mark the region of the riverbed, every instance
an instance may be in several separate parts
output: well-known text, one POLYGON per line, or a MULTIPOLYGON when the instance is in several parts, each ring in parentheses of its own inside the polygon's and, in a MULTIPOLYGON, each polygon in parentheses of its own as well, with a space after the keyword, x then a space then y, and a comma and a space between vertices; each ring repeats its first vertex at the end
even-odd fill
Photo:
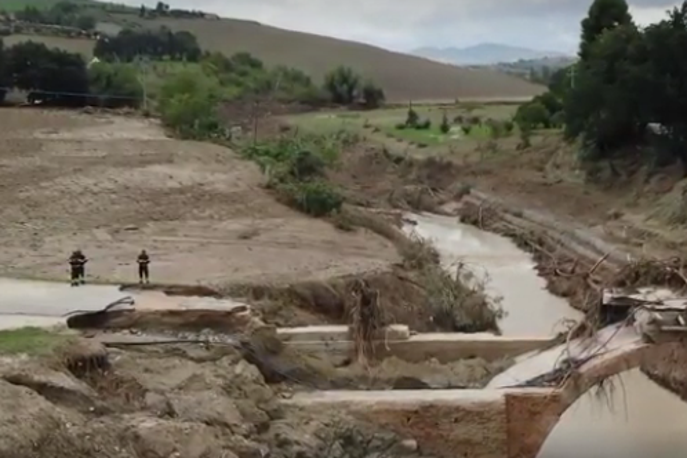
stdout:
MULTIPOLYGON (((584 395, 565 412, 540 451, 538 458, 577 458, 585 456, 599 458, 681 458, 687 451, 687 437, 684 433, 684 427, 687 423, 687 404, 668 391, 660 388, 637 369, 621 374, 614 379, 613 388, 600 397, 591 392, 584 395)), ((489 281, 487 290, 492 294, 503 296, 502 305, 508 315, 499 323, 504 335, 550 335, 562 319, 580 319, 581 313, 573 309, 562 299, 554 296, 545 289, 545 281, 537 275, 532 258, 507 239, 460 223, 454 218, 431 215, 409 215, 417 224, 411 229, 420 236, 432 240, 440 253, 444 266, 454 270, 456 262, 463 261, 476 275, 488 273, 489 281)), ((517 372, 518 366, 508 370, 517 372)))
POLYGON ((485 283, 486 291, 491 297, 499 298, 506 315, 498 324, 504 336, 535 336, 554 335, 563 328, 564 320, 578 320, 582 318, 582 313, 570 307, 564 299, 552 295, 546 289, 546 282, 535 273, 535 265, 530 255, 521 250, 511 241, 503 237, 482 231, 474 227, 458 223, 455 218, 433 215, 410 215, 406 217, 418 224, 406 228, 406 232, 415 232, 418 236, 431 241, 440 253, 442 263, 447 270, 455 273, 458 263, 462 263, 478 278, 485 283))

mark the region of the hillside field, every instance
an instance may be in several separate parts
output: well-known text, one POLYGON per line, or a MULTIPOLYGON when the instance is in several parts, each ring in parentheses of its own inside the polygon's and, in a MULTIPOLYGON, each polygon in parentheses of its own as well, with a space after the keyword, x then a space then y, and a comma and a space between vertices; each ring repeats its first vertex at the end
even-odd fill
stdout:
MULTIPOLYGON (((500 99, 527 98, 543 92, 544 88, 520 79, 487 69, 468 69, 435 62, 422 58, 393 52, 365 44, 281 29, 249 21, 229 19, 180 19, 168 18, 144 19, 135 14, 122 12, 122 7, 104 5, 92 8, 101 22, 97 28, 102 29, 112 25, 155 28, 166 26, 173 30, 186 30, 196 35, 203 49, 230 54, 241 51, 249 52, 270 65, 282 64, 302 69, 319 81, 327 71, 339 65, 349 66, 375 81, 385 89, 388 100, 393 102, 418 101, 445 101, 493 98, 500 99)), ((35 40, 90 56, 94 42, 80 39, 39 37, 35 40)), ((26 4, 47 5, 49 0, 0 0, 0 9, 15 10, 26 4)), ((10 44, 28 38, 24 36, 12 36, 4 38, 10 44)))

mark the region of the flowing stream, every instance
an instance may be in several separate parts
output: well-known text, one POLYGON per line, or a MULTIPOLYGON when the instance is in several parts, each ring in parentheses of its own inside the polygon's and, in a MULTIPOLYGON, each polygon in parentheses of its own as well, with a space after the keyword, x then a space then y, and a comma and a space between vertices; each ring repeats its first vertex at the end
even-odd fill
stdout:
MULTIPOLYGON (((581 457, 610 458, 681 458, 687 451, 687 436, 684 432, 687 421, 687 405, 676 396, 653 383, 637 369, 619 375, 607 397, 595 397, 593 393, 585 394, 565 412, 540 451, 538 458, 577 458, 581 457)), ((503 296, 502 306, 508 315, 499 323, 504 335, 544 335, 552 333, 562 318, 578 319, 582 315, 563 300, 552 295, 545 290, 545 281, 536 274, 531 256, 516 247, 510 240, 461 224, 454 218, 430 215, 409 215, 417 224, 408 226, 406 230, 433 241, 446 267, 454 271, 456 262, 461 261, 477 275, 489 274, 488 293, 503 296)), ((488 388, 519 381, 538 371, 536 365, 549 364, 553 368, 557 354, 547 358, 526 356, 518 364, 496 378, 488 388)))
POLYGON ((555 335, 563 320, 568 319, 578 320, 583 316, 579 311, 572 309, 564 299, 554 296, 547 291, 545 280, 538 276, 534 269, 535 265, 531 257, 506 238, 458 223, 455 218, 432 215, 410 215, 409 219, 413 220, 418 224, 405 228, 410 232, 415 232, 418 236, 431 241, 440 253, 442 264, 452 273, 456 271, 458 263, 462 263, 477 277, 486 282, 486 292, 493 297, 500 297, 501 305, 507 315, 499 323, 504 336, 534 336, 555 335))

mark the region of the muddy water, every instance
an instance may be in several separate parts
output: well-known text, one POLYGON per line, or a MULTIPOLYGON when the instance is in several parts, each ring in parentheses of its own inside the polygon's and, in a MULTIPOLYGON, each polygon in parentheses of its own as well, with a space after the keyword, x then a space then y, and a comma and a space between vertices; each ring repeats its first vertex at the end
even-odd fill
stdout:
MULTIPOLYGON (((678 397, 654 384, 637 369, 620 375, 614 384, 615 388, 603 398, 588 392, 565 412, 540 451, 538 458, 576 458, 587 456, 598 458, 680 458, 687 454, 687 435, 683 433, 687 424, 687 403, 681 402, 678 397)), ((502 305, 509 315, 500 323, 505 335, 538 335, 551 333, 555 323, 563 318, 579 318, 580 314, 570 308, 565 301, 552 296, 544 290, 544 281, 535 274, 531 258, 506 239, 457 223, 454 218, 411 214, 410 218, 418 223, 412 230, 422 237, 432 239, 442 256, 443 263, 454 270, 456 261, 461 260, 477 273, 487 271, 491 279, 489 291, 503 296, 502 305)), ((490 384, 490 388, 516 383, 552 367, 559 355, 555 351, 544 357, 523 358, 521 363, 501 374, 490 384)), ((633 336, 622 336, 628 343, 633 340, 633 336)))
POLYGON ((444 266, 450 271, 455 272, 459 262, 463 262, 476 276, 486 281, 487 292, 493 297, 501 296, 501 305, 507 314, 499 323, 504 336, 535 336, 552 335, 561 328, 561 321, 565 319, 580 319, 582 314, 570 307, 566 301, 548 293, 544 280, 537 275, 532 258, 507 239, 460 223, 454 218, 431 215, 409 215, 408 218, 417 222, 415 226, 410 225, 405 229, 432 241, 440 253, 444 266))

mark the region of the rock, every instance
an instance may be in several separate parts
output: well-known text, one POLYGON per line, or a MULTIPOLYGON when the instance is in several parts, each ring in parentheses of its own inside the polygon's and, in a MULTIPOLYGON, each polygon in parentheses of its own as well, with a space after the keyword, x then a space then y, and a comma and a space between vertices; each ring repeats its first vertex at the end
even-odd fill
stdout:
POLYGON ((220 458, 226 449, 218 439, 212 428, 202 424, 147 418, 132 420, 125 437, 130 443, 137 456, 149 458, 170 458, 174 457, 185 458, 220 458))
POLYGON ((418 449, 418 444, 416 440, 412 439, 406 439, 399 442, 398 447, 400 450, 408 452, 416 452, 418 449))
POLYGON ((15 369, 6 369, 1 375, 4 380, 12 384, 27 387, 53 403, 84 412, 93 412, 96 408, 103 409, 102 403, 98 399, 98 394, 86 384, 70 374, 49 369, 39 365, 24 365, 15 369))
POLYGON ((50 437, 56 438, 62 435, 68 435, 70 426, 81 421, 81 416, 77 414, 72 414, 62 411, 34 391, 26 387, 15 385, 0 379, 0 456, 10 456, 14 458, 32 458, 47 457, 50 450, 41 450, 41 445, 50 437))
POLYGON ((230 441, 229 446, 239 458, 265 458, 269 456, 269 447, 246 439, 240 436, 234 436, 230 441))
POLYGON ((184 394, 176 394, 170 395, 170 402, 175 416, 184 421, 203 423, 207 425, 227 428, 231 430, 233 434, 248 436, 256 431, 252 424, 244 420, 235 402, 223 395, 213 391, 205 391, 196 393, 184 394))
POLYGON ((159 393, 153 392, 148 392, 145 394, 144 401, 145 407, 159 417, 164 417, 172 415, 174 411, 173 407, 168 398, 164 395, 159 393))
POLYGON ((232 398, 246 398, 258 403, 270 401, 274 396, 272 389, 266 383, 259 369, 246 361, 243 360, 234 366, 231 381, 223 387, 232 398))

